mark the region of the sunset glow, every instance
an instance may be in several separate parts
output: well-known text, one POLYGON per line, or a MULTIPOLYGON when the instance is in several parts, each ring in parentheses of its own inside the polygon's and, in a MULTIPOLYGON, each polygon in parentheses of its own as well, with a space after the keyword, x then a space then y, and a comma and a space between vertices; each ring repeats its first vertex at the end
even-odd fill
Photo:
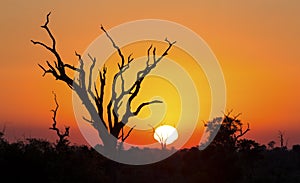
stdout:
MULTIPOLYGON (((262 143, 267 143, 272 140, 278 141, 277 134, 278 130, 284 131, 289 141, 289 146, 300 143, 299 129, 300 107, 300 77, 299 73, 300 63, 299 43, 300 21, 299 1, 284 2, 280 1, 255 1, 228 3, 226 2, 192 1, 183 5, 178 1, 152 1, 156 4, 155 11, 140 1, 135 0, 130 3, 120 1, 118 7, 112 2, 95 2, 90 4, 79 1, 74 2, 8 1, 2 2, 0 17, 1 29, 1 59, 0 76, 1 80, 0 107, 0 129, 6 125, 6 136, 12 141, 20 138, 30 136, 50 139, 54 141, 55 135, 49 130, 52 114, 50 110, 55 107, 52 95, 52 90, 56 92, 60 107, 58 113, 59 127, 70 126, 70 142, 80 144, 87 144, 86 139, 81 135, 72 103, 72 92, 66 84, 55 80, 49 75, 42 77, 43 72, 36 64, 45 65, 46 61, 53 62, 53 57, 45 49, 32 45, 29 40, 34 39, 50 43, 49 37, 39 28, 44 22, 46 13, 52 12, 50 26, 57 41, 57 48, 66 63, 77 66, 79 62, 73 51, 83 54, 90 44, 102 33, 99 27, 102 23, 108 30, 125 22, 143 19, 161 19, 176 22, 189 28, 205 40, 219 61, 225 78, 227 94, 226 99, 226 110, 233 109, 233 113, 242 113, 240 118, 245 124, 249 122, 251 130, 246 136, 262 143)), ((149 124, 155 127, 164 124, 175 126, 180 116, 180 96, 172 84, 158 77, 150 76, 145 79, 141 94, 134 103, 134 108, 141 102, 160 95, 169 108, 165 109, 165 104, 148 107, 139 114, 138 119, 130 121, 127 131, 138 122, 145 121, 138 124, 126 142, 141 145, 155 143, 149 124), (150 118, 153 111, 169 111, 158 113, 156 117, 161 119, 155 121, 150 118)), ((204 127, 202 121, 208 121, 212 102, 210 86, 202 68, 196 65, 194 58, 176 45, 167 58, 174 61, 188 72, 195 83, 199 97, 200 109, 194 132, 191 138, 184 147, 190 147, 198 145, 204 127)), ((160 42, 151 42, 143 41, 128 45, 122 48, 128 56, 131 52, 135 58, 142 60, 150 44, 156 44, 158 52, 167 45, 163 42, 164 36, 160 42)), ((112 77, 119 61, 116 53, 107 58, 108 77, 112 77)), ((185 129, 181 126, 178 130, 179 138, 174 144, 178 143, 181 136, 185 129)), ((176 70, 170 70, 170 74, 177 75, 176 70)), ((110 94, 109 87, 105 93, 110 94)), ((172 40, 177 38, 167 37, 172 40)), ((188 110, 192 111, 192 105, 188 110)))

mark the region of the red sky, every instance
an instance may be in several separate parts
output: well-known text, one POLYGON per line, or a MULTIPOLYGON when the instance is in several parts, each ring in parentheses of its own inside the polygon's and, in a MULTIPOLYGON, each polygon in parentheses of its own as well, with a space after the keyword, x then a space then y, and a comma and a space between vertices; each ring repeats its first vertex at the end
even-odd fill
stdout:
POLYGON ((71 141, 75 143, 83 142, 76 125, 72 109, 72 102, 71 92, 63 83, 54 81, 51 77, 41 78, 42 71, 37 67, 37 63, 44 63, 45 59, 52 60, 51 56, 41 48, 36 47, 29 43, 31 39, 43 40, 47 42, 48 36, 38 27, 44 23, 45 15, 51 10, 51 27, 55 34, 58 44, 58 48, 64 59, 71 63, 76 64, 75 50, 82 53, 93 40, 102 33, 99 28, 100 24, 105 25, 108 29, 125 22, 148 18, 164 19, 179 23, 191 29, 203 38, 211 48, 219 61, 223 70, 227 89, 227 109, 233 109, 237 113, 242 112, 241 120, 250 123, 251 129, 247 137, 252 138, 262 143, 266 143, 272 140, 278 141, 277 135, 279 130, 284 131, 290 145, 300 143, 299 131, 300 107, 300 54, 299 50, 300 34, 300 2, 296 0, 290 1, 269 0, 263 1, 256 0, 239 2, 217 1, 171 1, 159 1, 155 0, 150 3, 134 0, 127 3, 123 1, 118 3, 110 1, 91 1, 87 3, 82 1, 40 1, 34 0, 26 1, 6 0, 0 2, 1 45, 1 56, 0 79, 1 84, 0 101, 0 128, 6 124, 6 134, 11 140, 29 136, 54 139, 55 135, 47 129, 51 123, 51 114, 50 109, 54 107, 52 91, 56 90, 61 106, 58 116, 62 126, 67 125, 71 126, 71 141))

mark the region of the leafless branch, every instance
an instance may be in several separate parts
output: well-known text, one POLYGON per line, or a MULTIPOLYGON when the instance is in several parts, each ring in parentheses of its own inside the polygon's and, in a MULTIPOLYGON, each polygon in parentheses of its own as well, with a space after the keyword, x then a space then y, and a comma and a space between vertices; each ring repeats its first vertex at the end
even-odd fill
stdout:
POLYGON ((96 58, 91 56, 92 55, 88 54, 89 57, 92 62, 91 66, 90 67, 88 82, 88 88, 87 90, 89 93, 93 98, 95 97, 92 91, 91 90, 92 80, 92 76, 93 70, 95 66, 96 60, 96 58))
POLYGON ((93 121, 88 119, 83 116, 82 118, 86 121, 92 124, 93 123, 95 122, 93 121))
POLYGON ((56 48, 55 49, 56 45, 56 41, 53 35, 48 27, 49 19, 50 14, 51 16, 51 12, 49 12, 46 17, 46 21, 44 25, 40 27, 45 28, 50 37, 52 41, 52 49, 55 50, 56 48))
POLYGON ((114 48, 117 49, 119 55, 121 59, 121 65, 119 64, 118 63, 119 67, 120 71, 123 67, 125 63, 125 59, 123 53, 122 55, 121 49, 117 46, 112 38, 107 32, 103 26, 101 24, 101 29, 106 35, 110 40, 112 43, 114 48))
POLYGON ((64 67, 70 68, 70 69, 75 71, 79 71, 79 69, 75 67, 70 65, 71 64, 64 64, 64 67))
MULTIPOLYGON (((95 85, 95 88, 96 96, 94 96, 96 105, 97 107, 99 116, 102 121, 104 121, 103 115, 104 111, 103 105, 104 95, 104 90, 106 82, 106 75, 107 69, 104 65, 102 72, 100 71, 99 70, 100 84, 100 94, 98 91, 95 85)), ((92 70, 92 67, 91 68, 92 70)))
POLYGON ((131 53, 128 57, 127 61, 128 60, 127 62, 128 64, 134 60, 135 59, 130 57, 134 54, 131 53))
POLYGON ((241 113, 236 114, 238 115, 233 116, 233 120, 235 120, 241 115, 243 114, 241 113))
POLYGON ((146 63, 147 67, 149 66, 150 56, 150 52, 152 48, 153 45, 152 45, 148 48, 147 53, 147 59, 146 63))
POLYGON ((244 132, 241 126, 239 131, 240 133, 240 134, 236 136, 235 140, 236 138, 236 140, 241 137, 245 135, 249 130, 250 132, 250 125, 251 124, 247 123, 247 128, 244 132))
POLYGON ((47 50, 52 51, 52 48, 51 48, 45 44, 41 42, 32 40, 30 41, 35 45, 40 45, 46 48, 47 50))
POLYGON ((56 67, 52 66, 47 60, 47 64, 49 68, 50 69, 45 69, 44 67, 39 64, 38 64, 40 68, 44 71, 43 75, 44 77, 47 73, 51 73, 57 80, 61 80, 65 82, 69 87, 73 89, 72 84, 73 84, 73 80, 66 74, 65 69, 66 67, 71 69, 73 70, 77 70, 76 68, 68 64, 64 64, 59 54, 56 49, 56 41, 53 35, 48 26, 49 22, 49 18, 51 13, 50 11, 47 15, 45 24, 41 26, 44 30, 45 29, 49 36, 52 42, 52 47, 49 46, 42 42, 38 41, 31 40, 31 42, 35 45, 39 45, 47 49, 48 50, 55 56, 56 60, 54 63, 56 67))
POLYGON ((153 100, 155 101, 145 102, 139 105, 135 112, 133 112, 133 115, 136 115, 134 116, 138 115, 142 108, 148 105, 156 103, 164 103, 162 101, 158 100, 153 100))
POLYGON ((128 138, 130 134, 136 126, 135 124, 134 126, 130 128, 130 129, 124 137, 124 126, 121 130, 121 136, 119 136, 119 140, 121 137, 122 142, 123 142, 128 138))
MULTIPOLYGON (((38 65, 44 72, 42 76, 44 77, 47 73, 52 73, 55 78, 59 77, 58 76, 57 72, 54 70, 50 69, 46 70, 44 67, 39 64, 38 65)), ((47 62, 48 64, 48 61, 47 62)))
POLYGON ((107 106, 107 110, 108 120, 109 129, 111 132, 113 128, 112 119, 112 114, 111 116, 112 112, 112 99, 107 106))

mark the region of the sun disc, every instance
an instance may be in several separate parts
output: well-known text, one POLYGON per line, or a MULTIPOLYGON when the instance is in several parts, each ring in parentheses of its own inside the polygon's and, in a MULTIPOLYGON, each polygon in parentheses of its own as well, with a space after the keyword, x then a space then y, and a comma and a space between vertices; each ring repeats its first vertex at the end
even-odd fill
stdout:
POLYGON ((156 140, 160 143, 162 144, 162 143, 167 145, 172 143, 178 138, 178 134, 177 130, 173 126, 167 125, 162 125, 155 129, 154 138, 156 140))

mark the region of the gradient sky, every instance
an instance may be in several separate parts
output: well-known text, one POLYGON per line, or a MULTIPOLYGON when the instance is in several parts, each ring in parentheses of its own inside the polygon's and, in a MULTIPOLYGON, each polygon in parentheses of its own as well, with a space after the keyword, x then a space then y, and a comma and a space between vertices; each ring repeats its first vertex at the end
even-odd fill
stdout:
POLYGON ((284 131, 289 145, 300 143, 300 110, 300 54, 299 50, 300 36, 300 4, 299 0, 283 1, 278 0, 224 1, 175 1, 163 1, 154 0, 150 2, 133 0, 127 2, 103 1, 47 1, 30 0, 26 1, 6 0, 0 2, 0 38, 1 42, 0 47, 1 58, 0 77, 1 86, 0 99, 0 128, 6 124, 6 135, 12 140, 21 139, 29 136, 53 139, 56 135, 47 129, 51 124, 51 114, 50 109, 54 107, 52 91, 56 91, 60 103, 59 120, 61 125, 71 125, 71 142, 80 143, 84 142, 76 126, 71 103, 72 99, 71 92, 63 83, 57 82, 51 77, 41 77, 42 71, 37 67, 37 63, 43 63, 47 59, 51 61, 52 57, 44 49, 34 46, 30 43, 30 39, 49 41, 48 37, 39 26, 43 24, 47 13, 52 11, 50 26, 55 35, 58 42, 58 50, 67 62, 76 64, 77 60, 74 55, 74 51, 82 53, 93 40, 102 33, 99 27, 101 23, 108 29, 125 22, 148 18, 164 19, 176 22, 189 28, 198 34, 207 42, 219 61, 224 73, 227 89, 227 109, 233 109, 235 113, 242 113, 240 119, 246 123, 250 123, 251 130, 247 136, 265 144, 273 139, 278 143, 278 130, 284 131))

